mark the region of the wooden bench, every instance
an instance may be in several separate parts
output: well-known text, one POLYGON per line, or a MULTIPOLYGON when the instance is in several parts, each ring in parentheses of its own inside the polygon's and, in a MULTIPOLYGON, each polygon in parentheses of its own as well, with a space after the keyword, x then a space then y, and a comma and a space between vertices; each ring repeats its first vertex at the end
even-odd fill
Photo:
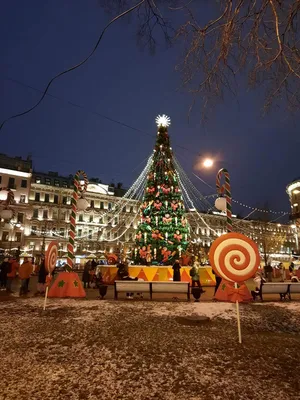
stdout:
POLYGON ((300 294, 300 282, 292 283, 292 281, 289 285, 288 296, 290 301, 291 299, 291 295, 292 293, 296 294, 300 294))
POLYGON ((259 296, 262 302, 263 300, 263 295, 266 294, 279 294, 280 296, 280 300, 284 300, 288 294, 289 290, 289 283, 274 282, 268 283, 263 283, 262 281, 258 294, 253 291, 252 292, 254 299, 259 296))
POLYGON ((114 297, 117 301, 118 297, 118 293, 122 292, 129 293, 149 293, 151 301, 153 293, 168 293, 177 294, 179 293, 186 294, 189 301, 190 297, 190 282, 156 282, 134 281, 129 281, 123 280, 125 281, 114 281, 114 297))

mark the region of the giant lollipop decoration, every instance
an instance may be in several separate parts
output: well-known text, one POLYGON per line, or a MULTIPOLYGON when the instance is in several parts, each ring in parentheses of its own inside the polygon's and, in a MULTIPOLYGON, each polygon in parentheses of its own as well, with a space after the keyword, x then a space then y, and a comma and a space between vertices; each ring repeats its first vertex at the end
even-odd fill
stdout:
POLYGON ((260 255, 256 244, 249 238, 239 233, 231 232, 216 239, 213 243, 210 250, 209 257, 211 265, 215 273, 222 277, 223 279, 217 292, 215 298, 219 300, 229 300, 236 303, 239 340, 241 344, 241 331, 239 311, 239 302, 250 299, 251 297, 244 281, 252 277, 257 270, 260 263, 260 255))
POLYGON ((242 282, 252 277, 256 272, 260 262, 260 255, 256 244, 251 239, 240 233, 231 232, 221 236, 214 241, 211 247, 209 256, 212 267, 217 274, 227 281, 236 282, 242 282))
POLYGON ((48 269, 48 275, 46 279, 46 287, 44 303, 43 310, 47 309, 46 308, 47 299, 48 295, 49 287, 51 281, 52 273, 55 268, 57 260, 58 254, 58 243, 57 241, 53 241, 49 243, 45 256, 45 266, 47 271, 48 269))

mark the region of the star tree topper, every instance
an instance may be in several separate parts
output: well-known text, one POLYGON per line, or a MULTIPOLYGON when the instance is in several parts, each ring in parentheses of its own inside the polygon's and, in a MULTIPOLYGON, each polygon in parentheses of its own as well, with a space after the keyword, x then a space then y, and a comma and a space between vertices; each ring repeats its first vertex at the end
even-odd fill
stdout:
POLYGON ((167 127, 171 124, 170 116, 169 118, 168 116, 164 114, 162 115, 158 115, 155 120, 158 127, 160 126, 167 127))

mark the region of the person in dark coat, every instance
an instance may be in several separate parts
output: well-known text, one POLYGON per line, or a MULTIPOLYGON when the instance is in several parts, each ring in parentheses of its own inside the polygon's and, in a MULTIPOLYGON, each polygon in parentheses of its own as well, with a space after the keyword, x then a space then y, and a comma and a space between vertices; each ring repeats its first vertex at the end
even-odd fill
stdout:
POLYGON ((181 281, 181 277, 180 272, 181 267, 179 261, 180 260, 175 260, 175 262, 172 268, 173 268, 173 281, 181 281))
POLYGON ((4 260, 0 266, 0 288, 2 289, 6 289, 7 279, 7 275, 10 271, 10 266, 11 268, 8 258, 4 258, 4 260))
POLYGON ((38 274, 38 278, 37 293, 36 293, 37 295, 46 293, 45 292, 45 286, 46 282, 47 272, 45 264, 45 260, 43 259, 40 266, 38 274))
POLYGON ((95 269, 97 266, 97 262, 93 259, 91 263, 91 267, 95 269))
POLYGON ((217 291, 222 280, 222 278, 216 274, 214 270, 212 268, 212 272, 215 276, 216 283, 214 291, 214 295, 215 295, 217 291))
POLYGON ((90 262, 87 262, 84 267, 83 275, 82 276, 82 280, 84 284, 84 288, 88 287, 89 289, 90 287, 90 266, 91 268, 90 262))

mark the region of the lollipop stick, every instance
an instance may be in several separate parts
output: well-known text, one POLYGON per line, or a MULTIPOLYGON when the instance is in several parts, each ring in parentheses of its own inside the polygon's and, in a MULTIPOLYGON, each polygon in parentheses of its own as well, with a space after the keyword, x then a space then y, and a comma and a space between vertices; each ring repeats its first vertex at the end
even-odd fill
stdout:
MULTIPOLYGON (((47 300, 49 287, 50 282, 48 282, 45 293, 45 297, 44 302, 43 309, 45 312, 47 300)), ((51 277, 51 275, 49 272, 48 276, 51 277)))
POLYGON ((43 309, 45 312, 46 306, 48 293, 48 289, 49 289, 47 285, 46 289, 44 303, 43 309))
MULTIPOLYGON (((239 343, 242 343, 241 326, 240 320, 239 303, 240 302, 236 301, 236 307, 237 319, 238 331, 239 343)), ((234 285, 235 289, 237 289, 237 286, 238 288, 236 281, 234 285)))

